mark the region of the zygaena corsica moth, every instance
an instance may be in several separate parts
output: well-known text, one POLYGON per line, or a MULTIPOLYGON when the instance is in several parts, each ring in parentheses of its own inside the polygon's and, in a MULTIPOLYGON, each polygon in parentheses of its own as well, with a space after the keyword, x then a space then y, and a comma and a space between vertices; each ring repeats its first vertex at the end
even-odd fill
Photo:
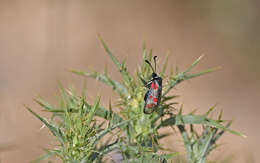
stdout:
POLYGON ((144 107, 143 111, 145 114, 149 114, 153 112, 153 110, 159 106, 160 105, 162 89, 162 78, 156 74, 156 60, 157 56, 154 56, 153 58, 154 60, 155 68, 152 67, 151 63, 147 60, 144 61, 151 67, 152 71, 153 71, 151 80, 150 80, 147 82, 142 79, 143 82, 148 89, 144 97, 145 104, 144 107))

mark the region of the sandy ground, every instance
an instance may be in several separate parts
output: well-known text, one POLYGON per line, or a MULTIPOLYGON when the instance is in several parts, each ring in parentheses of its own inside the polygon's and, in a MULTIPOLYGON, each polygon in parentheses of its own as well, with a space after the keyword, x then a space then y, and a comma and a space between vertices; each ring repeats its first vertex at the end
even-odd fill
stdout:
MULTIPOLYGON (((39 1, 31 0, 0 0, 0 132, 0 159, 2 163, 14 163, 29 162, 43 153, 42 148, 50 147, 53 142, 46 129, 40 131, 41 123, 28 112, 23 106, 25 104, 40 112, 40 108, 32 100, 39 95, 54 103, 59 81, 66 86, 72 85, 76 88, 81 88, 83 79, 68 72, 68 69, 88 70, 93 69, 100 71, 107 65, 109 72, 114 79, 121 80, 119 74, 106 54, 97 38, 97 34, 101 34, 116 56, 121 60, 127 56, 127 64, 132 73, 140 63, 141 57, 141 40, 146 40, 148 48, 153 48, 155 54, 159 56, 159 62, 162 62, 166 52, 170 50, 170 65, 174 67, 179 64, 181 71, 200 55, 205 53, 205 57, 194 72, 214 66, 221 66, 222 70, 215 73, 186 82, 177 87, 177 89, 171 93, 181 95, 180 102, 184 104, 184 113, 198 108, 200 113, 204 112, 217 102, 219 110, 224 109, 224 118, 234 120, 233 128, 244 133, 248 136, 246 139, 229 134, 225 135, 222 139, 223 146, 213 152, 210 158, 222 160, 229 156, 233 156, 233 162, 242 163, 260 162, 258 152, 260 131, 258 126, 260 122, 259 115, 259 88, 260 72, 258 63, 260 50, 259 45, 259 10, 260 4, 257 0, 241 1, 199 1, 195 3, 184 1, 165 1, 159 3, 155 1, 95 1, 43 0, 39 1)), ((88 86, 88 97, 92 102, 97 94, 102 94, 102 104, 107 105, 110 97, 116 97, 109 88, 97 83, 93 80, 87 80, 88 86)), ((182 145, 180 140, 172 139, 168 146, 174 148, 182 145)))

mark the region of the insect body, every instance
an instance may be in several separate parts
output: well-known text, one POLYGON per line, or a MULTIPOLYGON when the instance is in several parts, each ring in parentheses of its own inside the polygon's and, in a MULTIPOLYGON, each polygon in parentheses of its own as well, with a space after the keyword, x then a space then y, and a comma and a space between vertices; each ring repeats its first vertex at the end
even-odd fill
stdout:
POLYGON ((143 111, 145 114, 149 114, 153 112, 153 110, 159 106, 161 98, 162 86, 162 78, 156 74, 156 60, 157 56, 154 56, 154 60, 155 68, 154 70, 151 64, 151 63, 147 60, 144 61, 150 66, 153 71, 152 75, 152 79, 147 82, 146 82, 142 79, 143 82, 148 89, 144 97, 144 99, 145 103, 143 111))

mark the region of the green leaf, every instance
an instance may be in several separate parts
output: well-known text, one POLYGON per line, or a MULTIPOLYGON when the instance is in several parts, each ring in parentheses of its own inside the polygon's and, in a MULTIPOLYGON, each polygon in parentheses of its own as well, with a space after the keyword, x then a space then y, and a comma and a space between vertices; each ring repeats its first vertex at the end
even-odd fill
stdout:
POLYGON ((122 76, 125 82, 126 82, 129 86, 132 80, 131 77, 128 72, 127 68, 117 60, 107 46, 105 42, 101 37, 100 35, 99 38, 105 50, 111 59, 118 69, 122 76))
POLYGON ((92 141, 93 141, 93 146, 95 146, 102 137, 113 130, 113 129, 118 128, 119 128, 129 122, 131 120, 127 120, 116 124, 112 126, 107 128, 95 135, 92 141))
POLYGON ((163 133, 165 134, 160 134, 158 137, 158 139, 162 139, 171 135, 173 134, 171 133, 163 133))
POLYGON ((86 124, 87 126, 90 125, 90 124, 92 120, 94 115, 95 115, 96 111, 98 108, 100 100, 100 97, 98 97, 95 102, 93 106, 91 108, 87 115, 87 119, 86 124))
POLYGON ((52 125, 47 121, 36 113, 32 111, 29 107, 25 106, 27 109, 29 111, 42 122, 47 126, 54 136, 56 136, 61 143, 64 144, 64 137, 61 130, 52 125))
MULTIPOLYGON (((105 119, 108 120, 110 120, 110 117, 113 117, 113 123, 111 124, 114 124, 122 122, 123 120, 117 113, 113 112, 111 111, 113 110, 108 110, 103 107, 99 106, 97 110, 96 111, 95 115, 105 119)), ((92 106, 86 103, 85 103, 88 107, 92 107, 92 106)), ((88 110, 87 113, 89 112, 88 110)))
POLYGON ((159 157, 162 159, 168 160, 174 157, 177 157, 175 156, 180 154, 178 152, 174 152, 176 153, 164 154, 160 155, 159 157))
POLYGON ((188 74, 185 76, 185 80, 193 78, 200 76, 205 75, 209 73, 217 71, 218 70, 222 68, 220 67, 212 67, 214 68, 210 68, 204 71, 202 71, 198 73, 192 74, 188 74))
POLYGON ((182 136, 184 143, 187 153, 187 156, 188 162, 192 162, 192 146, 191 141, 187 132, 185 128, 185 125, 177 125, 178 128, 182 136))
POLYGON ((38 98, 33 100, 41 106, 48 111, 56 109, 46 101, 41 98, 38 98))
POLYGON ((246 137, 246 136, 239 132, 232 130, 228 128, 227 128, 216 121, 211 119, 206 118, 205 116, 197 115, 193 115, 187 114, 189 115, 177 115, 169 118, 163 121, 159 126, 159 128, 173 125, 177 125, 194 124, 200 124, 209 126, 214 127, 220 129, 222 129, 231 133, 239 136, 246 137))
MULTIPOLYGON (((113 110, 108 110, 101 106, 99 106, 96 111, 95 114, 95 115, 105 119, 108 120, 111 118, 109 117, 113 117, 113 124, 119 123, 123 121, 123 120, 117 113, 113 112, 110 112, 113 110)), ((49 112, 58 113, 64 113, 64 110, 60 109, 51 109, 53 110, 49 110, 49 112)), ((85 101, 85 105, 86 105, 84 108, 86 113, 88 114, 89 112, 89 108, 93 107, 90 105, 85 101)), ((72 112, 76 113, 80 110, 76 108, 70 108, 68 111, 68 112, 72 112)))
POLYGON ((192 63, 184 72, 185 73, 189 72, 193 67, 195 67, 204 56, 205 55, 202 55, 192 63))
POLYGON ((206 117, 216 108, 217 104, 214 105, 206 112, 204 116, 206 116, 206 117))
POLYGON ((221 110, 219 116, 218 117, 218 121, 221 121, 223 112, 223 110, 221 110))
POLYGON ((146 43, 143 39, 142 44, 142 48, 143 56, 143 60, 147 59, 146 58, 146 43))
POLYGON ((160 75, 163 79, 165 77, 165 73, 168 63, 168 58, 169 54, 167 54, 165 60, 164 64, 163 65, 162 69, 160 73, 160 75))
POLYGON ((164 96, 162 99, 162 103, 164 103, 165 102, 173 99, 179 97, 178 95, 174 95, 172 96, 164 96))
POLYGON ((211 72, 213 72, 219 69, 219 67, 208 69, 204 71, 198 73, 192 74, 188 74, 189 71, 200 61, 203 56, 201 56, 191 64, 184 72, 180 72, 175 75, 175 77, 172 73, 171 75, 169 79, 170 80, 168 80, 163 93, 162 96, 163 97, 173 88, 178 84, 185 80, 187 80, 193 78, 210 73, 211 72))
POLYGON ((199 160, 198 163, 204 163, 209 149, 211 144, 211 143, 214 133, 212 132, 206 136, 205 141, 206 142, 203 142, 201 151, 199 156, 199 160))
POLYGON ((109 85, 107 86, 111 86, 113 90, 114 90, 120 95, 126 97, 128 96, 128 92, 126 88, 118 82, 111 79, 108 75, 104 74, 101 74, 97 72, 93 72, 91 73, 78 71, 72 70, 73 73, 80 75, 89 77, 94 78, 99 81, 104 82, 102 83, 109 85))
POLYGON ((107 145, 103 147, 102 146, 101 154, 105 154, 110 152, 116 149, 120 148, 121 143, 119 142, 117 141, 119 140, 116 141, 113 143, 107 145))

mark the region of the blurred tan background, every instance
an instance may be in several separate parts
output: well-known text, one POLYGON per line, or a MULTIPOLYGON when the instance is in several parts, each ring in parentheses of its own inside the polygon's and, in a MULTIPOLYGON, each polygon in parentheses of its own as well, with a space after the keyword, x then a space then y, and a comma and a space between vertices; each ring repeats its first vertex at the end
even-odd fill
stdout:
MULTIPOLYGON (((73 85, 77 90, 81 88, 83 79, 70 73, 68 69, 88 70, 93 69, 102 71, 106 64, 114 79, 120 80, 120 76, 104 51, 97 37, 98 32, 103 37, 116 56, 121 60, 128 56, 127 64, 132 73, 141 62, 141 46, 142 40, 146 40, 148 48, 153 48, 154 52, 162 62, 166 52, 170 51, 170 64, 173 68, 177 64, 182 70, 204 52, 206 56, 193 72, 216 66, 222 66, 221 71, 183 83, 172 93, 181 95, 180 102, 184 104, 184 111, 188 112, 197 108, 201 114, 217 102, 218 110, 224 109, 224 119, 234 119, 233 128, 248 135, 246 139, 229 134, 225 134, 221 141, 222 145, 209 158, 213 160, 222 160, 231 156, 233 162, 246 163, 260 162, 259 151, 260 144, 259 115, 260 68, 259 64, 260 40, 260 0, 209 0, 190 1, 186 0, 146 1, 135 0, 129 1, 112 0, 108 1, 68 0, 0 0, 0 142, 1 146, 16 145, 10 148, 0 150, 0 163, 15 163, 28 162, 36 158, 43 153, 42 149, 50 146, 53 142, 46 129, 40 130, 41 123, 23 107, 23 103, 46 116, 32 100, 39 95, 54 103, 59 81, 66 86, 73 85)), ((107 105, 110 96, 115 96, 109 89, 91 79, 87 80, 88 96, 91 102, 97 94, 102 94, 102 104, 107 105)), ((172 140, 168 147, 181 146, 181 140, 172 140)))

